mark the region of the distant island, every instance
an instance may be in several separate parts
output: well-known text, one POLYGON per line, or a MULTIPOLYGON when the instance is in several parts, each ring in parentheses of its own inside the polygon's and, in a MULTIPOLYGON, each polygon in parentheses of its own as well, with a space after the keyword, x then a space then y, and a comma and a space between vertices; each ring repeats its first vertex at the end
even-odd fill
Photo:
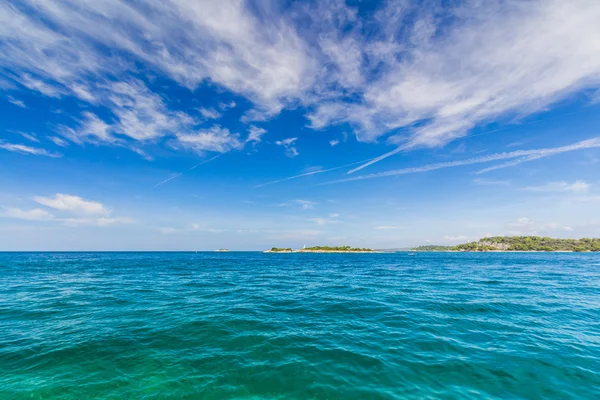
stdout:
POLYGON ((290 248, 278 248, 274 247, 271 249, 264 252, 268 252, 285 253, 290 253, 294 251, 290 248))
POLYGON ((273 247, 272 249, 264 251, 266 253, 332 253, 374 253, 378 251, 368 248, 356 248, 349 246, 314 246, 312 247, 305 247, 301 249, 294 250, 290 248, 281 248, 273 247))
POLYGON ((426 245, 415 247, 411 250, 428 252, 443 251, 457 252, 460 251, 485 252, 494 251, 504 251, 508 252, 513 251, 562 252, 596 252, 600 251, 600 239, 596 238, 568 239, 560 239, 547 237, 531 236, 517 236, 507 237, 500 236, 496 237, 489 237, 483 238, 478 241, 471 242, 454 246, 432 245, 426 245))

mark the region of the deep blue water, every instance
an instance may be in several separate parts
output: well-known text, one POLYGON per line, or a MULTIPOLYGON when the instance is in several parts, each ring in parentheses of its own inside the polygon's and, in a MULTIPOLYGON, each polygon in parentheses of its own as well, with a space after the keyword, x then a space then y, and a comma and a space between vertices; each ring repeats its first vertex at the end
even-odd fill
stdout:
POLYGON ((600 399, 600 254, 449 253, 385 254, 144 253, 0 253, 0 399, 155 399, 170 398, 207 399, 600 399))

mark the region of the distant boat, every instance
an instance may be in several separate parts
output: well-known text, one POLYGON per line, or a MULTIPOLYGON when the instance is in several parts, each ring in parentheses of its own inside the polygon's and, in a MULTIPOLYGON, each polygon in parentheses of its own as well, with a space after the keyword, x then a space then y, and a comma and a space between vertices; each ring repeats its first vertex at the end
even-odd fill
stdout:
POLYGON ((230 250, 226 249, 220 248, 222 249, 215 250, 215 252, 227 252, 230 250))
POLYGON ((409 256, 416 256, 416 253, 412 252, 408 253, 409 256))

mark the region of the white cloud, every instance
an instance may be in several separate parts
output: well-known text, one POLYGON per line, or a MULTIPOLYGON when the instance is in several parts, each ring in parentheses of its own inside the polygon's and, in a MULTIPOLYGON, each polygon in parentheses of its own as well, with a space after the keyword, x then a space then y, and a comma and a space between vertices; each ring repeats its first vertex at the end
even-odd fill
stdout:
POLYGON ((69 195, 60 193, 58 193, 53 197, 48 197, 36 196, 32 199, 38 203, 57 210, 65 212, 80 214, 107 215, 109 214, 109 210, 101 203, 93 201, 86 200, 78 196, 69 195))
POLYGON ((262 136, 268 132, 265 129, 251 125, 249 128, 249 134, 246 140, 246 142, 260 143, 261 141, 262 136))
POLYGON ((92 103, 95 103, 99 100, 90 92, 89 88, 83 85, 77 84, 72 84, 70 88, 76 96, 77 97, 82 100, 92 103))
MULTIPOLYGON (((0 65, 17 89, 27 88, 48 97, 75 96, 78 100, 108 108, 113 115, 99 122, 102 113, 83 115, 81 128, 72 131, 83 138, 115 142, 115 134, 137 141, 150 141, 178 133, 191 134, 193 122, 189 115, 172 111, 166 101, 130 77, 149 70, 148 76, 163 75, 192 90, 208 83, 246 98, 254 109, 245 113, 245 120, 274 117, 284 108, 305 107, 310 110, 308 117, 314 129, 347 122, 354 126, 359 140, 370 141, 404 127, 402 134, 389 139, 406 150, 419 146, 439 146, 464 135, 477 124, 538 112, 582 89, 598 89, 600 79, 599 2, 589 1, 534 0, 525 2, 466 2, 440 13, 438 7, 424 7, 407 2, 384 2, 388 5, 367 15, 357 16, 357 10, 339 1, 281 6, 278 2, 210 1, 151 0, 141 3, 115 0, 47 1, 28 1, 0 3, 0 36, 3 44, 0 53, 0 65), (118 75, 124 82, 112 82, 118 75)), ((222 110, 232 107, 234 102, 218 107, 222 110)), ((290 146, 289 155, 297 155, 297 150, 290 146)), ((511 163, 529 161, 531 157, 511 163)))
POLYGON ((141 156, 143 158, 148 161, 153 161, 154 159, 153 157, 140 148, 132 147, 130 150, 141 156))
POLYGON ((220 112, 219 112, 213 108, 200 108, 199 111, 202 116, 207 119, 217 119, 221 117, 222 116, 220 112))
POLYGON ((27 108, 26 104, 21 100, 17 99, 11 96, 7 96, 7 100, 11 103, 19 107, 23 108, 27 108))
POLYGON ((29 155, 44 156, 56 158, 61 157, 61 154, 57 153, 51 153, 44 149, 31 147, 25 145, 8 143, 0 142, 0 148, 9 151, 29 155))
POLYGON ((71 91, 85 100, 80 84, 90 73, 104 73, 135 68, 123 59, 119 59, 119 52, 125 52, 161 71, 188 88, 193 89, 208 80, 250 98, 262 111, 277 112, 286 104, 311 87, 319 68, 309 55, 310 50, 297 33, 292 23, 267 3, 257 4, 254 10, 244 2, 231 1, 217 2, 147 1, 144 5, 126 4, 116 0, 98 1, 84 0, 76 3, 34 3, 26 10, 15 5, 3 5, 0 9, 0 20, 3 26, 2 36, 9 43, 0 56, 0 63, 8 66, 16 73, 21 84, 46 95, 57 97, 71 91), (97 44, 113 49, 110 56, 99 52, 97 44))
POLYGON ((338 140, 331 140, 330 139, 329 144, 333 147, 339 144, 341 142, 338 140))
POLYGON ((19 83, 31 90, 36 91, 40 93, 49 97, 61 97, 61 90, 39 79, 35 78, 29 74, 25 73, 23 76, 17 79, 19 83))
POLYGON ((118 140, 110 133, 111 126, 91 112, 86 111, 82 113, 83 117, 79 127, 75 129, 64 126, 61 127, 61 134, 67 137, 73 141, 79 143, 90 140, 94 142, 107 142, 112 143, 118 140))
POLYGON ((218 106, 220 107, 218 108, 224 111, 228 109, 236 107, 236 105, 235 101, 231 101, 229 102, 220 102, 218 106))
POLYGON ((37 208, 28 210, 24 210, 17 208, 4 207, 0 213, 0 217, 34 221, 49 221, 75 227, 80 226, 97 226, 101 227, 119 224, 127 224, 134 223, 134 220, 128 217, 113 217, 109 216, 109 211, 100 203, 85 200, 80 197, 60 194, 52 198, 42 197, 34 197, 33 200, 45 206, 67 214, 74 214, 76 217, 58 217, 51 213, 43 209, 37 208), (87 216, 77 216, 85 214, 87 216))
POLYGON ((143 82, 135 80, 112 83, 106 86, 111 103, 109 106, 114 114, 118 117, 118 122, 113 128, 115 132, 120 133, 138 141, 150 140, 179 131, 194 123, 193 119, 185 113, 173 112, 168 109, 163 99, 158 95, 150 91, 143 82))
POLYGON ((428 27, 411 31, 406 17, 397 22, 382 12, 381 37, 371 31, 371 41, 361 37, 363 51, 385 48, 381 59, 369 54, 376 61, 382 61, 385 67, 379 79, 363 88, 362 104, 344 104, 337 101, 322 103, 310 117, 314 127, 319 127, 338 122, 350 122, 359 129, 359 139, 372 140, 391 130, 423 122, 411 130, 411 134, 394 137, 408 148, 419 146, 438 146, 463 135, 476 124, 514 113, 525 115, 536 112, 584 87, 597 87, 600 76, 600 44, 596 39, 599 33, 600 4, 593 2, 566 2, 556 0, 521 2, 469 2, 457 8, 445 19, 423 10, 414 19, 413 28, 428 27), (394 26, 393 32, 386 32, 385 26, 394 26))
POLYGON ((277 141, 275 143, 276 145, 284 147, 286 155, 291 158, 295 157, 299 154, 294 144, 297 139, 298 138, 288 138, 283 140, 277 141))
POLYGON ((526 190, 538 192, 562 192, 583 193, 587 193, 592 185, 582 180, 578 180, 572 183, 569 183, 565 181, 554 182, 550 182, 544 185, 540 186, 534 186, 523 188, 526 190))
POLYGON ((228 129, 217 125, 216 125, 211 128, 198 131, 193 133, 179 134, 177 135, 178 143, 182 146, 193 150, 200 153, 207 151, 222 153, 237 149, 241 149, 243 146, 239 139, 239 135, 230 133, 228 129))
POLYGON ((26 133, 24 132, 18 132, 21 136, 33 142, 40 143, 40 142, 35 135, 26 133))
POLYGON ((9 218, 26 220, 35 221, 39 221, 50 220, 54 218, 52 214, 44 210, 38 208, 38 209, 23 210, 16 208, 5 208, 3 212, 0 214, 2 217, 9 218))
POLYGON ((56 145, 61 147, 65 147, 69 145, 70 144, 66 141, 56 136, 50 136, 46 138, 51 141, 56 145))

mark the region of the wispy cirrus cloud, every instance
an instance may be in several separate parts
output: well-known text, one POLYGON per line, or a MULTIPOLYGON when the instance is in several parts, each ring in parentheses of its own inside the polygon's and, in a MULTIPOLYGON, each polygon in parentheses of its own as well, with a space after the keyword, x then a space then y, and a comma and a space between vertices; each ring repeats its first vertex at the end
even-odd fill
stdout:
POLYGON ((278 112, 290 97, 295 97, 313 83, 317 66, 311 59, 307 45, 298 35, 291 21, 268 4, 257 5, 261 13, 254 12, 246 2, 192 3, 173 1, 149 1, 142 6, 110 0, 101 3, 85 0, 75 4, 70 2, 44 3, 28 1, 18 4, 4 4, 0 9, 0 15, 4 28, 5 45, 0 61, 16 73, 15 79, 25 86, 48 96, 81 95, 76 90, 90 73, 106 73, 114 69, 129 70, 133 68, 122 60, 121 54, 128 54, 154 67, 183 85, 192 89, 209 80, 250 98, 261 111, 278 112), (115 50, 109 57, 98 50, 98 44, 115 50), (269 19, 269 28, 264 24, 264 19, 269 19))
MULTIPOLYGON (((599 4, 595 2, 566 2, 558 0, 535 0, 524 2, 466 2, 444 6, 444 12, 417 2, 384 2, 368 14, 359 15, 357 9, 338 1, 285 5, 274 2, 225 1, 221 2, 146 1, 142 4, 115 0, 95 1, 90 0, 45 2, 26 0, 0 4, 0 63, 12 85, 1 85, 9 90, 26 89, 51 98, 71 97, 103 110, 87 110, 79 116, 80 126, 65 128, 69 138, 114 144, 118 138, 155 143, 161 138, 184 132, 189 136, 196 130, 194 118, 175 107, 138 78, 141 64, 153 75, 161 75, 193 91, 207 82, 246 99, 250 105, 242 121, 265 120, 279 114, 285 107, 303 110, 314 130, 349 122, 360 141, 374 141, 391 134, 388 140, 404 149, 441 146, 468 133, 475 126, 492 121, 535 114, 583 89, 597 90, 600 85, 599 4)), ((219 110, 204 106, 205 118, 214 118, 233 103, 222 101, 219 110)), ((297 154, 293 146, 287 153, 297 154)))
POLYGON ((70 143, 61 138, 56 136, 50 136, 46 138, 52 142, 56 145, 62 147, 67 147, 69 144, 70 143))
POLYGON ((595 21, 600 17, 600 5, 590 2, 579 4, 556 1, 534 1, 530 2, 501 2, 467 3, 457 7, 444 18, 435 18, 427 10, 415 9, 412 5, 389 3, 388 7, 379 11, 380 22, 370 40, 354 34, 365 56, 377 58, 363 49, 378 49, 386 68, 379 78, 363 86, 364 94, 361 102, 348 105, 338 101, 321 103, 309 117, 315 129, 332 123, 349 122, 356 126, 361 140, 373 140, 385 133, 401 128, 409 129, 391 138, 392 142, 403 143, 404 148, 439 146, 465 134, 477 124, 512 114, 523 116, 536 112, 584 87, 597 87, 600 75, 600 56, 596 39, 600 31, 595 21))
POLYGON ((12 96, 7 96, 7 98, 8 102, 19 107, 23 108, 27 108, 26 103, 25 105, 24 101, 17 99, 12 96))
POLYGON ((216 119, 221 118, 222 114, 213 108, 204 108, 204 107, 199 109, 200 114, 205 118, 208 119, 216 119))
POLYGON ((53 153, 41 148, 33 147, 20 144, 8 143, 4 142, 0 142, 0 148, 9 151, 27 155, 44 156, 55 158, 63 157, 58 153, 53 153))
POLYGON ((40 141, 34 134, 30 134, 25 132, 18 132, 20 135, 28 140, 36 143, 40 143, 40 141))
POLYGON ((194 132, 177 135, 178 145, 191 149, 199 153, 202 153, 207 151, 221 153, 229 152, 230 150, 241 149, 243 145, 239 138, 239 134, 231 133, 229 130, 218 125, 216 125, 208 129, 204 129, 194 132))

